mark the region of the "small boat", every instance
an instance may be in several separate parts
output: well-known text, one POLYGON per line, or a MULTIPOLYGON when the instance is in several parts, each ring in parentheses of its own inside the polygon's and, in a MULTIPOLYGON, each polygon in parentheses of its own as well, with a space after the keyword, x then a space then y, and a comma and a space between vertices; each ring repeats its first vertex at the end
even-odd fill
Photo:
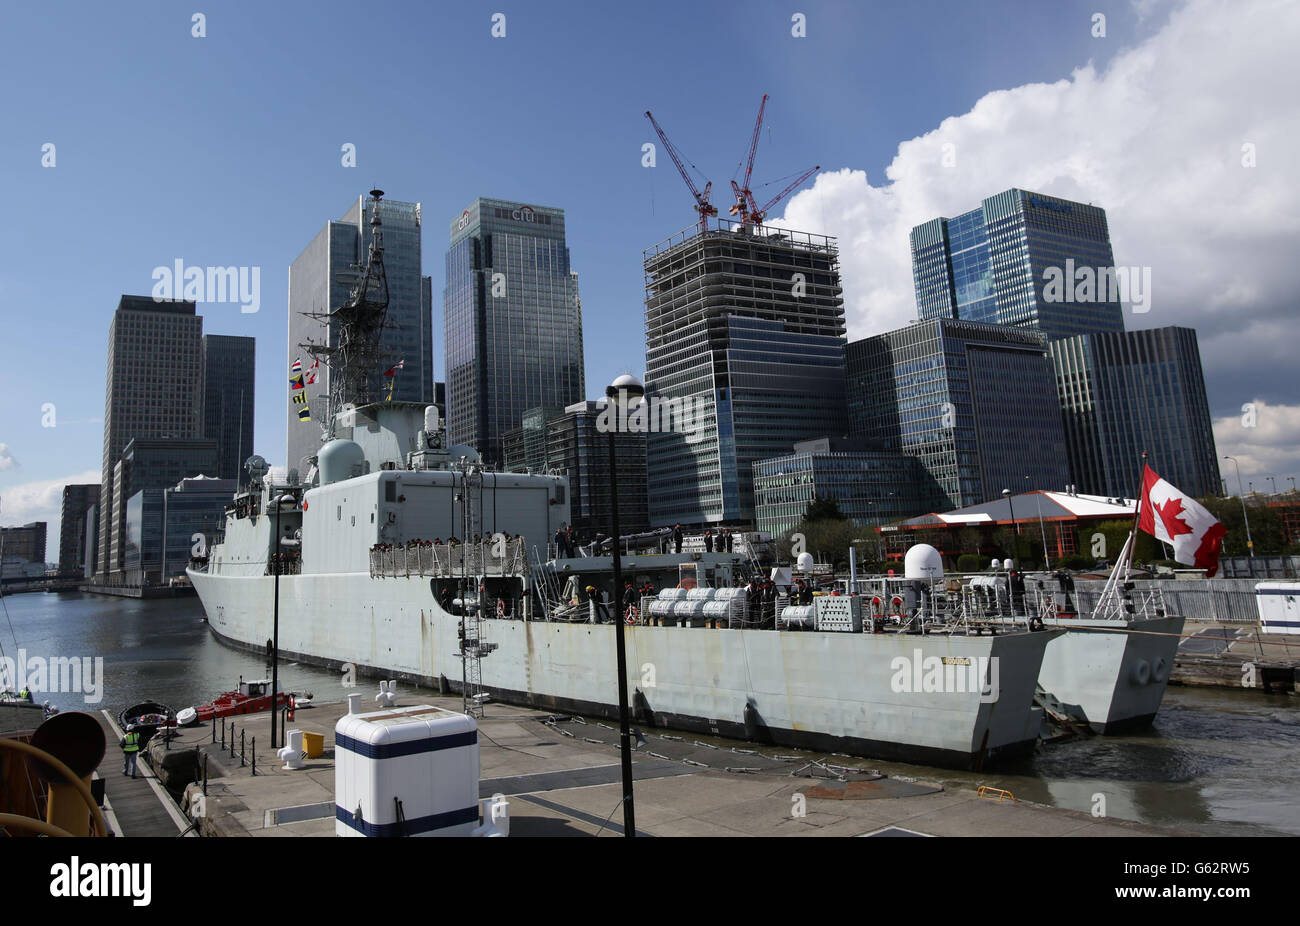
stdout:
POLYGON ((133 725, 141 738, 140 745, 143 747, 159 729, 177 725, 176 713, 167 705, 154 701, 144 701, 123 709, 118 715, 122 731, 133 725))
MULTIPOLYGON (((244 681, 241 676, 238 688, 220 694, 210 702, 194 707, 185 708, 177 714, 177 722, 186 725, 234 715, 257 713, 271 709, 272 699, 270 695, 271 681, 267 679, 244 681)), ((310 693, 303 696, 280 691, 275 699, 275 708, 295 708, 310 703, 312 697, 310 693)))

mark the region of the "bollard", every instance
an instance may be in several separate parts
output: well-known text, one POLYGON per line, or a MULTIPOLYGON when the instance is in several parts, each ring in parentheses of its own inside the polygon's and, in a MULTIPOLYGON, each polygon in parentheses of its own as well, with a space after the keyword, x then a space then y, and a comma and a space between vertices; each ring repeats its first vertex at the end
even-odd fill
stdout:
POLYGON ((240 767, 245 767, 245 734, 246 730, 240 730, 240 748, 239 753, 240 763, 240 767))
POLYGON ((233 760, 236 756, 235 747, 235 723, 232 719, 231 725, 230 738, 230 756, 233 760))
POLYGON ((216 719, 214 715, 211 724, 211 739, 212 743, 216 744, 216 719))
MULTIPOLYGON (((224 718, 221 722, 221 748, 224 753, 226 743, 225 738, 226 728, 224 718)), ((215 730, 216 719, 214 716, 213 722, 215 730)))
POLYGON ((202 793, 206 798, 208 791, 208 763, 209 757, 207 753, 203 753, 202 793))
POLYGON ((251 773, 254 777, 256 774, 256 737, 254 736, 251 741, 251 773))

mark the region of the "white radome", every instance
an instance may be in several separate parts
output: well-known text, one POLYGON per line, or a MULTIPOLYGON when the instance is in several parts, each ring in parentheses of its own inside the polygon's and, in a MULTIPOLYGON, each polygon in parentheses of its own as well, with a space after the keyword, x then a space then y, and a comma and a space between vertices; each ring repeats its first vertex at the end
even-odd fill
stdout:
POLYGON ((928 544, 916 544, 909 548, 905 554, 904 567, 905 578, 911 580, 931 580, 942 578, 944 573, 941 554, 936 548, 928 544))

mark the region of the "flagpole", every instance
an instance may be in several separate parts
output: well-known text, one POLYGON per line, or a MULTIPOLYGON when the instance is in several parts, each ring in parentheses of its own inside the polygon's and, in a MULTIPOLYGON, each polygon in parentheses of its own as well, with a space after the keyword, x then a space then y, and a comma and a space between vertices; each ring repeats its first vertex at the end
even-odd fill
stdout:
POLYGON ((1141 455, 1142 465, 1139 476, 1138 487, 1135 497, 1135 513, 1130 538, 1128 556, 1125 564, 1124 581, 1129 578, 1131 562, 1136 549, 1136 539, 1139 528, 1140 518, 1144 492, 1145 480, 1145 472, 1147 468, 1148 452, 1144 450, 1141 455))

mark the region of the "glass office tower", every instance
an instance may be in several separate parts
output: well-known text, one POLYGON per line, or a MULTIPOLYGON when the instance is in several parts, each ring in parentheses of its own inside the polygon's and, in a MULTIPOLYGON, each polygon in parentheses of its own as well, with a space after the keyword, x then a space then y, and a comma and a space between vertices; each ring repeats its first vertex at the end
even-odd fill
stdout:
MULTIPOLYGON (((288 468, 299 468, 304 479, 303 459, 316 454, 328 413, 329 375, 324 367, 315 371, 316 383, 307 386, 310 420, 299 419, 299 408, 289 400, 288 376, 294 360, 301 359, 305 368, 313 362, 301 345, 306 342, 335 342, 336 333, 324 327, 319 319, 304 316, 304 312, 325 313, 339 306, 348 298, 351 285, 359 279, 353 267, 365 264, 371 241, 370 219, 374 200, 360 195, 339 221, 329 221, 289 268, 288 346, 283 375, 287 429, 286 458, 288 468)), ((404 365, 395 376, 392 399, 432 404, 434 397, 431 279, 422 276, 421 204, 384 199, 380 206, 389 297, 386 328, 381 336, 381 355, 385 369, 401 361, 404 365)), ((382 370, 375 370, 376 383, 380 383, 382 370)), ((385 389, 376 389, 375 395, 386 395, 385 389)))
POLYGON ((201 436, 218 440, 217 478, 241 480, 243 463, 253 452, 255 393, 255 365, 256 343, 253 337, 214 335, 204 335, 202 339, 203 375, 201 436))
POLYGON ((193 438, 199 433, 201 402, 197 401, 202 377, 202 317, 197 315, 194 301, 155 301, 152 297, 122 295, 109 328, 102 453, 102 466, 96 570, 98 575, 121 571, 121 534, 124 523, 124 497, 115 494, 115 469, 129 441, 159 438, 193 438))
POLYGON ((450 224, 450 246, 446 254, 446 283, 444 295, 448 441, 474 447, 486 463, 497 465, 504 463, 503 440, 507 432, 520 427, 526 410, 544 406, 564 408, 585 398, 582 320, 576 273, 571 270, 563 210, 479 197, 450 224))
POLYGON ((844 362, 845 322, 835 238, 781 229, 746 227, 722 220, 700 233, 695 227, 645 251, 647 396, 653 401, 674 400, 689 404, 692 413, 677 425, 649 433, 647 445, 650 526, 729 524, 744 526, 754 523, 753 462, 789 453, 794 442, 844 432, 844 362))
POLYGON ((1138 490, 1143 451, 1149 452, 1149 465, 1175 486, 1196 497, 1220 492, 1220 473, 1195 330, 1172 326, 1131 332, 1089 334, 1052 342, 1050 349, 1055 368, 1072 468, 1072 480, 1083 493, 1132 498, 1138 490))
POLYGON ((938 318, 851 343, 847 346, 848 406, 852 431, 877 449, 897 451, 920 460, 938 493, 922 500, 923 513, 975 504, 998 496, 1002 489, 1064 489, 1069 480, 1066 445, 1051 363, 1041 333, 1008 326, 938 318))
POLYGON ((939 217, 913 228, 910 238, 918 313, 921 319, 948 318, 1035 328, 1051 339, 1087 333, 1124 330, 1122 308, 1116 291, 1070 287, 1058 294, 1049 287, 1050 274, 1058 272, 1071 283, 1081 267, 1098 271, 1114 267, 1106 214, 1102 208, 1012 188, 984 200, 981 207, 953 218, 939 217))

